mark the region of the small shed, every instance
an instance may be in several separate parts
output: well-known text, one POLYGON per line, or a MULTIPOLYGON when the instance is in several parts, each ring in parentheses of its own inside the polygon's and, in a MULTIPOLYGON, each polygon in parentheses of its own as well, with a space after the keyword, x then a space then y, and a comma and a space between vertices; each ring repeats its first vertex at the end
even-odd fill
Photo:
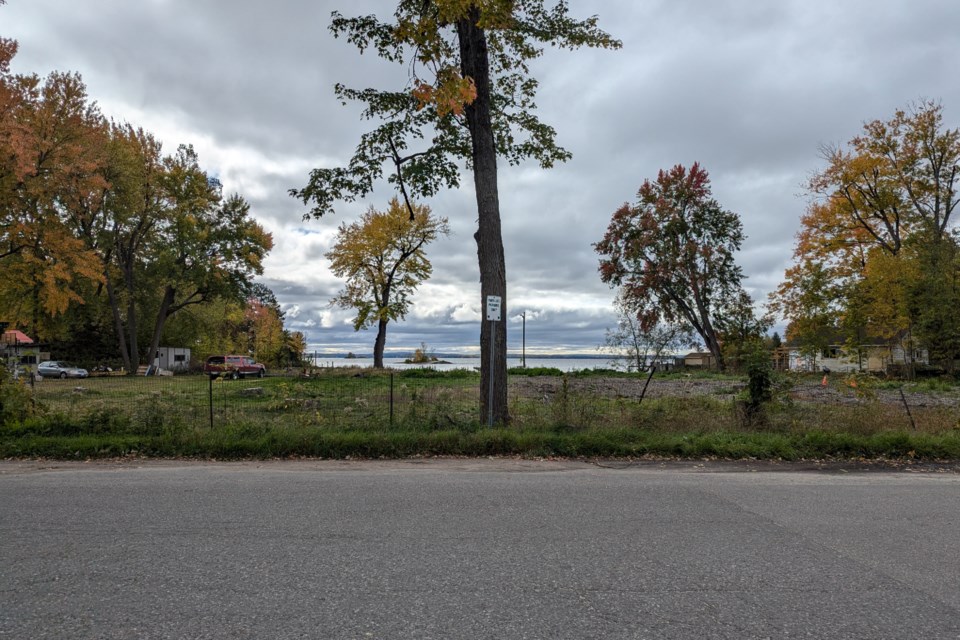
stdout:
POLYGON ((174 372, 185 372, 189 370, 191 356, 191 352, 190 348, 173 347, 160 347, 157 352, 154 364, 161 369, 174 372))
POLYGON ((687 354, 683 358, 683 363, 686 367, 709 368, 716 366, 716 361, 713 355, 709 352, 692 352, 687 354))

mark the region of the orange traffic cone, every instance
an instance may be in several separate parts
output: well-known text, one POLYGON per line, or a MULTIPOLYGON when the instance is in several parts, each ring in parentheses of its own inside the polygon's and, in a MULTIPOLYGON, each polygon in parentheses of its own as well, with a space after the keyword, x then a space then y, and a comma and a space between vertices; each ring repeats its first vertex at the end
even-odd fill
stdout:
POLYGON ((821 384, 821 386, 827 386, 828 384, 828 379, 826 373, 823 377, 821 384))

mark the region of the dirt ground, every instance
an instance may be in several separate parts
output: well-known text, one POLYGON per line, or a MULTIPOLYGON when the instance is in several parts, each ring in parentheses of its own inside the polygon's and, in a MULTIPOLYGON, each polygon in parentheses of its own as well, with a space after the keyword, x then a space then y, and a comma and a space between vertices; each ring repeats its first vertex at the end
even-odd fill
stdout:
MULTIPOLYGON (((851 404, 873 402, 902 405, 901 389, 864 389, 851 387, 839 379, 828 380, 827 386, 822 385, 822 381, 804 379, 784 392, 793 400, 834 404, 851 404)), ((649 382, 644 398, 709 396, 729 401, 745 388, 746 383, 732 380, 690 379, 659 379, 655 377, 649 382)), ((567 377, 566 382, 570 393, 587 393, 604 397, 639 398, 643 392, 646 378, 567 377)), ((511 380, 511 391, 527 397, 549 397, 561 390, 564 379, 557 377, 518 377, 511 380)), ((910 407, 960 407, 960 391, 954 389, 946 392, 925 391, 921 392, 904 390, 903 395, 910 407)))

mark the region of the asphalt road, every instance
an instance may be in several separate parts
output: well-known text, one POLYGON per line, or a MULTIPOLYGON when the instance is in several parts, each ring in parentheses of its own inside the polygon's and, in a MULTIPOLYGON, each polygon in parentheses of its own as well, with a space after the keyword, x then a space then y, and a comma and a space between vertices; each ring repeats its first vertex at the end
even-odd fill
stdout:
POLYGON ((960 639, 960 474, 953 472, 718 472, 695 465, 593 465, 588 463, 442 460, 421 462, 131 463, 0 463, 0 638, 895 638, 960 639))

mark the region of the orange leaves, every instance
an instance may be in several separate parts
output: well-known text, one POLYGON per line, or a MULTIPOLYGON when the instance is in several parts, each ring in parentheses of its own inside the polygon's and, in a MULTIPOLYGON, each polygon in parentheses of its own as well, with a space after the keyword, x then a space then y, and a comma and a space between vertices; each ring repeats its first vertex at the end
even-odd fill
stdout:
POLYGON ((423 108, 429 104, 434 104, 438 115, 442 117, 452 113, 457 116, 462 115, 465 106, 471 104, 477 97, 476 87, 472 79, 461 77, 454 69, 449 69, 445 72, 438 74, 437 85, 431 85, 417 79, 412 93, 418 104, 418 110, 423 108))

